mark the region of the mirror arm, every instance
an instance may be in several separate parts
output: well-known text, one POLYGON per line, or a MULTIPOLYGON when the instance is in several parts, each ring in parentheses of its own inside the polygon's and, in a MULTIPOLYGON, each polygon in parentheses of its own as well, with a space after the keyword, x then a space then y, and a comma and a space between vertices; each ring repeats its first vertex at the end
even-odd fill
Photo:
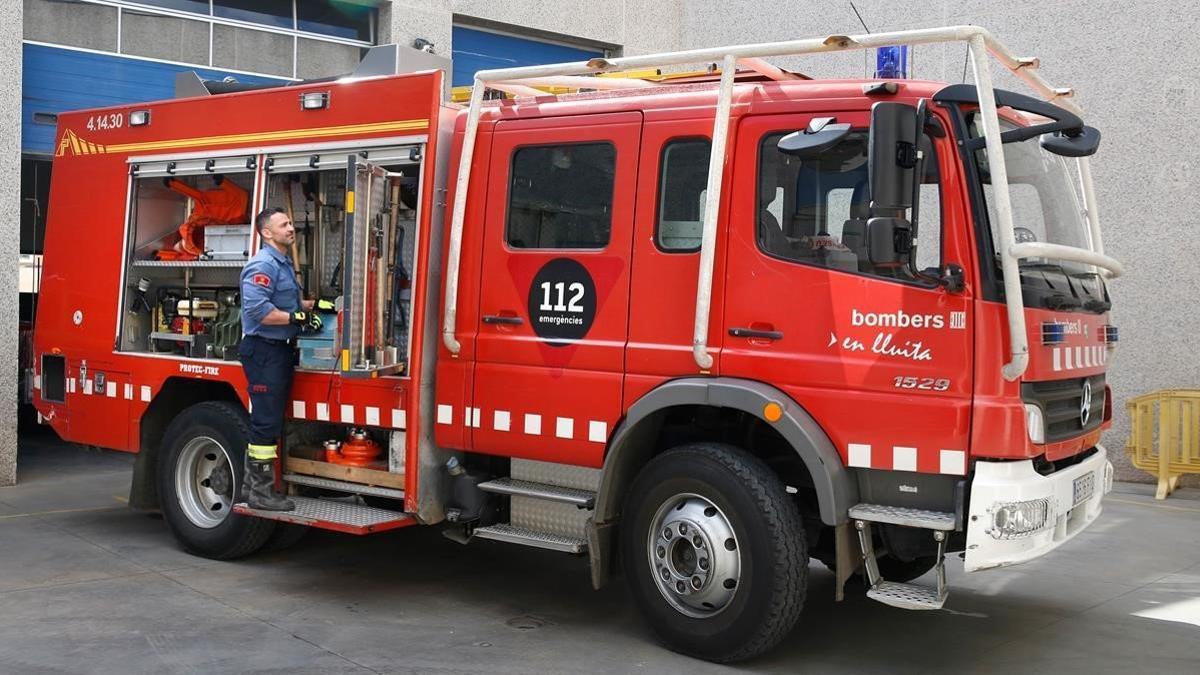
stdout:
MULTIPOLYGON (((1007 130, 1000 134, 1001 143, 1006 144, 1023 141, 1055 132, 1061 132, 1068 136, 1074 137, 1082 133, 1082 126, 1076 125, 1068 121, 1056 121, 1043 124, 1007 130)), ((982 137, 970 139, 963 144, 966 150, 972 151, 984 148, 986 144, 986 139, 982 137)))
POLYGON ((937 282, 949 292, 954 293, 960 292, 965 288, 964 271, 962 267, 953 263, 942 266, 942 271, 940 276, 936 278, 937 282))

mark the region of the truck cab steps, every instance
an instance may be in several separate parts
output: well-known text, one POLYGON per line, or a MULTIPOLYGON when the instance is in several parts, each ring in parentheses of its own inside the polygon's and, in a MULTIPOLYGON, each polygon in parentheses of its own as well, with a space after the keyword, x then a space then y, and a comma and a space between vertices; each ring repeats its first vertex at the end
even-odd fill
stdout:
POLYGON ((415 519, 404 513, 348 502, 307 497, 291 496, 296 509, 286 512, 252 509, 245 503, 234 504, 233 511, 238 514, 360 535, 400 528, 416 524, 415 519))
POLYGON ((478 484, 479 489, 484 491, 499 494, 524 496, 554 502, 570 504, 587 509, 593 508, 595 499, 595 493, 590 491, 546 484, 511 478, 504 477, 478 484))
POLYGON ((915 609, 920 610, 939 609, 943 607, 947 594, 945 589, 940 590, 916 584, 881 581, 867 591, 867 597, 887 605, 903 609, 915 609))
POLYGON ((513 526, 508 524, 497 524, 473 529, 473 537, 495 540, 575 554, 584 553, 587 548, 585 539, 575 538, 547 532, 541 532, 513 526))
POLYGON ((863 503, 854 506, 849 509, 849 514, 852 519, 924 529, 947 531, 953 531, 956 527, 956 518, 954 513, 893 506, 863 503))
POLYGON ((510 475, 489 478, 474 486, 493 501, 500 500, 507 502, 507 509, 500 505, 500 512, 508 515, 508 522, 495 523, 486 521, 463 523, 461 529, 447 529, 443 534, 454 541, 466 543, 475 538, 499 541, 579 555, 587 551, 587 525, 596 501, 595 487, 599 481, 598 470, 531 460, 512 460, 510 475))
POLYGON ((348 493, 404 500, 405 494, 403 490, 392 488, 368 485, 315 476, 292 473, 285 473, 282 480, 287 483, 348 493))
POLYGON ((924 610, 942 609, 948 594, 945 578, 944 562, 947 532, 955 530, 957 526, 957 516, 953 513, 886 505, 862 503, 848 509, 860 543, 863 562, 869 587, 867 597, 887 605, 903 609, 924 610), (935 588, 917 584, 888 581, 882 578, 875 553, 872 529, 872 523, 892 525, 930 530, 937 545, 937 557, 934 569, 937 581, 935 588))

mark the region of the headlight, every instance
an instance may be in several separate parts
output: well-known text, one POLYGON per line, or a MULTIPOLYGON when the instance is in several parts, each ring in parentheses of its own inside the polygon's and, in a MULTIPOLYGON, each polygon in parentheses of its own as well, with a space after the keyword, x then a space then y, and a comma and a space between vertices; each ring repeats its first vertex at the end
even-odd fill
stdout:
POLYGON ((1045 428, 1042 410, 1038 405, 1026 403, 1025 408, 1026 425, 1028 434, 1030 441, 1036 444, 1043 444, 1045 441, 1045 428))
POLYGON ((1049 513, 1049 498, 1043 498, 1034 500, 997 504, 993 510, 993 521, 990 535, 997 539, 1011 539, 1023 537, 1042 529, 1046 524, 1049 513))

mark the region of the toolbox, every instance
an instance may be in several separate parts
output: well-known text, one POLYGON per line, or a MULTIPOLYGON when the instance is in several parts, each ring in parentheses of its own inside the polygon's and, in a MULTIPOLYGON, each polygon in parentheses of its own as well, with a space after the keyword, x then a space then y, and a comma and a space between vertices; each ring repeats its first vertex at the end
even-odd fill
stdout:
POLYGON ((247 260, 249 255, 251 227, 248 223, 239 225, 211 225, 204 228, 205 246, 206 253, 214 260, 247 260))

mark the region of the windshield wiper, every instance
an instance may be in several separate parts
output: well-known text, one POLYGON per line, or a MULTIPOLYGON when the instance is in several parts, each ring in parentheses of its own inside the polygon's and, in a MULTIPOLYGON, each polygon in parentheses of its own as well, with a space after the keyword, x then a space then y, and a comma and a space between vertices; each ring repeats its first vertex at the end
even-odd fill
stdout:
MULTIPOLYGON (((1099 277, 1096 273, 1087 272, 1079 273, 1068 273, 1062 265, 1057 263, 1022 260, 1018 265, 1023 281, 1026 277, 1025 273, 1048 272, 1061 274, 1071 292, 1070 295, 1054 291, 1056 284, 1052 281, 1053 277, 1041 277, 1049 288, 1039 289, 1022 284, 1026 292, 1035 292, 1038 303, 1048 309, 1059 311, 1082 310, 1093 313, 1103 313, 1111 309, 1111 303, 1101 297, 1092 297, 1094 293, 1085 282, 1089 278, 1099 277)), ((996 257, 997 269, 1001 261, 996 257)), ((1097 289, 1097 293, 1103 294, 1097 289)))

